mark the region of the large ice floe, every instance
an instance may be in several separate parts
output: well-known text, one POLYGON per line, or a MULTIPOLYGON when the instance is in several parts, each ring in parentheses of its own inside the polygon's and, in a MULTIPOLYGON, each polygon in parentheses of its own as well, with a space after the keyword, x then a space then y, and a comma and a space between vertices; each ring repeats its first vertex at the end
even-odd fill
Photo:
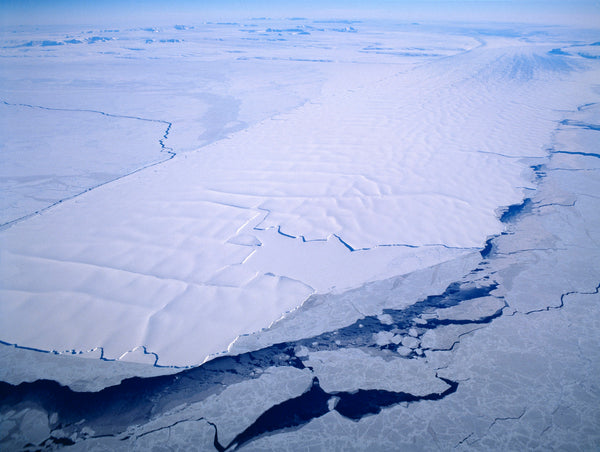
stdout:
POLYGON ((598 34, 592 31, 528 26, 397 24, 385 21, 357 22, 258 19, 241 23, 100 31, 54 29, 2 33, 2 54, 12 62, 1 73, 2 174, 2 224, 0 232, 0 412, 2 444, 11 449, 71 447, 83 450, 144 450, 153 447, 229 450, 307 450, 592 449, 600 447, 600 398, 595 377, 600 370, 600 288, 599 82, 598 34))

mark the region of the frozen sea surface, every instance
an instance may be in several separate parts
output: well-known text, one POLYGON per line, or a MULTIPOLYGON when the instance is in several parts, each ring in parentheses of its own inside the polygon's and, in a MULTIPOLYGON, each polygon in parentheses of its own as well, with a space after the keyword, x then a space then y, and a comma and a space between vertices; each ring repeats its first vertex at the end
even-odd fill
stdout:
POLYGON ((227 450, 374 449, 540 449, 572 447, 586 451, 600 446, 597 384, 599 297, 598 125, 600 118, 595 32, 546 27, 438 26, 259 20, 244 23, 111 31, 54 30, 3 34, 3 55, 14 63, 2 72, 3 128, 18 131, 3 142, 7 215, 0 237, 0 339, 3 343, 0 397, 3 443, 9 447, 73 445, 82 449, 144 449, 150 446, 227 450), (34 68, 47 67, 45 80, 27 75, 34 68), (40 126, 28 135, 22 122, 35 119, 40 126), (105 68, 92 78, 82 62, 105 68), (30 152, 38 165, 22 165, 23 153, 30 152))

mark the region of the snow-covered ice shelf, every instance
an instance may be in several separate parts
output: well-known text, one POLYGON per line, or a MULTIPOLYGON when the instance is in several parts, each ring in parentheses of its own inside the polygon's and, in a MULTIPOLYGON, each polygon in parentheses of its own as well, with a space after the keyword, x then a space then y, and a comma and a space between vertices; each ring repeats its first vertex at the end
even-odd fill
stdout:
POLYGON ((19 115, 40 115, 40 128, 30 136, 10 136, 3 152, 11 172, 5 205, 30 210, 0 230, 0 340, 9 348, 2 361, 32 361, 0 373, 0 401, 6 444, 120 449, 161 443, 221 450, 296 450, 305 446, 335 450, 374 447, 516 449, 562 447, 576 425, 582 449, 598 447, 596 376, 599 362, 597 330, 600 244, 598 210, 598 62, 590 56, 597 45, 592 33, 566 29, 396 25, 387 22, 351 24, 259 20, 242 24, 210 24, 157 30, 134 29, 87 35, 3 35, 3 49, 15 62, 2 89, 2 109, 14 113, 12 129, 19 130, 19 115), (60 60, 114 62, 112 74, 101 72, 92 90, 87 82, 64 87, 59 101, 48 94, 67 73, 47 62, 50 57, 60 60), (52 197, 41 168, 20 166, 19 155, 35 150, 47 138, 58 163, 48 168, 50 180, 74 188, 52 197), (40 352, 44 351, 102 358, 76 362, 91 373, 97 365, 102 379, 93 386, 54 365, 77 358, 40 352), (79 139, 88 149, 94 141, 108 156, 95 164, 75 158, 79 139), (167 82, 135 70, 147 64, 162 73, 174 59, 183 70, 167 82), (35 64, 49 64, 54 71, 48 82, 17 78, 35 64), (66 119, 81 125, 62 154, 56 131, 64 130, 66 119), (187 85, 199 63, 207 63, 202 78, 211 89, 187 85), (120 101, 96 94, 97 89, 120 91, 120 101), (265 106, 255 108, 256 92, 266 93, 265 106), (190 366, 205 363, 179 372, 155 366, 190 366), (155 364, 151 372, 128 362, 155 364), (108 87, 118 72, 123 86, 108 87), (203 112, 188 116, 192 104, 203 112))
MULTIPOLYGON (((178 154, 172 159, 133 173, 130 165, 120 169, 129 175, 64 202, 41 214, 2 231, 2 340, 23 346, 55 351, 103 349, 105 358, 127 358, 127 351, 143 346, 159 357, 158 364, 183 366, 201 363, 208 356, 224 351, 237 336, 260 330, 300 305, 310 294, 359 286, 363 283, 427 267, 480 247, 488 236, 502 231, 495 209, 521 201, 524 189, 534 188, 519 157, 541 157, 564 110, 584 101, 582 59, 548 53, 555 44, 492 36, 467 38, 455 31, 441 42, 455 41, 454 52, 408 58, 401 69, 366 72, 346 82, 346 71, 329 69, 314 81, 324 88, 299 106, 259 121, 195 151, 180 151, 170 135, 184 128, 168 111, 139 113, 136 94, 128 107, 82 107, 78 105, 40 108, 24 107, 30 99, 3 105, 21 114, 42 114, 42 129, 29 145, 21 137, 16 151, 6 153, 10 170, 18 175, 22 148, 34 153, 53 122, 65 124, 67 115, 87 138, 98 141, 98 154, 108 141, 113 152, 146 158, 116 132, 103 128, 104 139, 96 138, 79 114, 93 121, 114 120, 123 132, 124 121, 149 140, 145 147, 178 154), (152 134, 137 128, 137 124, 157 129, 152 134)), ((74 139, 63 151, 74 172, 89 173, 90 158, 74 159, 75 143, 90 152, 90 142, 74 139)), ((98 44, 105 48, 97 58, 106 59, 107 48, 121 56, 125 39, 140 41, 134 30, 98 44)), ((32 46, 24 53, 18 45, 9 50, 17 55, 15 73, 46 46, 32 46)), ((49 165, 42 159, 39 164, 65 182, 60 158, 49 165)), ((416 35, 429 50, 441 47, 434 35, 416 35)), ((18 204, 23 182, 17 183, 6 202, 18 204)), ((361 49, 371 45, 373 29, 366 28, 361 49)), ((357 63, 377 65, 352 48, 357 63)), ((110 160, 92 165, 110 173, 110 160)), ((322 31, 326 44, 339 31, 322 31)), ((33 189, 42 201, 49 188, 33 189)), ((213 36, 210 29, 189 36, 213 36)), ((66 43, 63 58, 73 58, 66 43)), ((266 46, 276 55, 280 46, 266 46)), ((62 56, 62 45, 52 55, 62 56)), ((58 143, 50 148, 61 154, 58 143)))

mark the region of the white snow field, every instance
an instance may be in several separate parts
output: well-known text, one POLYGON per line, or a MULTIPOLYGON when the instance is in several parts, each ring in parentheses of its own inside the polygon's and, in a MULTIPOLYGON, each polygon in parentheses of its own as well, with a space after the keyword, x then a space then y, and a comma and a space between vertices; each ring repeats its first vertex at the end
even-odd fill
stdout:
POLYGON ((341 27, 337 24, 275 25, 259 23, 101 32, 5 33, 3 55, 11 63, 3 68, 3 171, 5 226, 1 233, 1 341, 55 352, 101 350, 105 359, 138 360, 135 350, 145 346, 145 360, 166 366, 191 366, 225 350, 239 336, 265 328, 315 293, 338 291, 437 264, 482 247, 487 237, 503 231, 497 208, 519 202, 534 186, 522 157, 544 157, 557 123, 566 112, 587 101, 595 75, 585 58, 550 52, 566 42, 549 40, 543 33, 512 37, 510 33, 467 33, 462 27, 423 30, 418 25, 341 27))
POLYGON ((256 18, 243 21, 141 28, 9 27, 0 32, 0 206, 0 448, 10 450, 70 448, 74 450, 452 450, 596 450, 600 448, 600 292, 600 31, 563 26, 484 23, 480 24, 256 18))

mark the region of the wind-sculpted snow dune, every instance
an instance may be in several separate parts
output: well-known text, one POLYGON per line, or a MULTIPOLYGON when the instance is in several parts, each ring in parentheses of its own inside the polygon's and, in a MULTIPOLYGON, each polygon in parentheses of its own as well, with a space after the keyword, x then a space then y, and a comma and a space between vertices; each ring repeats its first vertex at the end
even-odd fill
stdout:
MULTIPOLYGON (((279 22, 256 19, 253 23, 110 31, 112 39, 66 41, 57 34, 5 39, 4 50, 15 57, 15 75, 31 66, 30 54, 78 60, 82 47, 104 46, 85 57, 104 62, 109 54, 132 59, 131 68, 113 60, 126 85, 142 84, 144 93, 129 92, 129 107, 98 96, 80 82, 57 104, 39 87, 37 101, 11 78, 2 110, 39 116, 43 131, 8 139, 10 176, 2 180, 11 187, 4 202, 12 210, 0 233, 0 333, 2 360, 9 364, 0 376, 0 407, 7 446, 143 449, 155 444, 218 450, 297 450, 307 447, 328 450, 475 447, 483 449, 561 448, 576 425, 583 450, 598 446, 597 396, 591 397, 599 359, 597 349, 598 245, 598 74, 593 33, 567 29, 431 27, 365 23, 344 24, 301 19, 279 22), (56 167, 40 155, 40 166, 21 170, 18 148, 34 153, 63 117, 83 124, 73 137, 108 153, 96 172, 68 145, 56 167), (131 69, 156 64, 145 54, 152 49, 166 62, 179 61, 183 72, 169 84, 131 69), (207 81, 228 72, 230 79, 213 83, 218 96, 189 90, 167 101, 204 61, 207 81), (252 86, 267 93, 268 107, 255 107, 252 86), (194 105, 204 112, 187 116, 181 110, 194 105), (273 86, 265 87, 265 69, 273 71, 273 86), (506 435, 517 424, 522 426, 522 437, 506 435), (67 354, 98 358, 82 364, 67 354), (211 45, 210 64, 199 51, 211 45), (107 129, 93 128, 104 120, 112 125, 107 129), (79 374, 99 374, 94 383, 79 374), (565 397, 555 390, 565 382, 565 397)), ((60 156, 60 139, 48 144, 60 156)))

